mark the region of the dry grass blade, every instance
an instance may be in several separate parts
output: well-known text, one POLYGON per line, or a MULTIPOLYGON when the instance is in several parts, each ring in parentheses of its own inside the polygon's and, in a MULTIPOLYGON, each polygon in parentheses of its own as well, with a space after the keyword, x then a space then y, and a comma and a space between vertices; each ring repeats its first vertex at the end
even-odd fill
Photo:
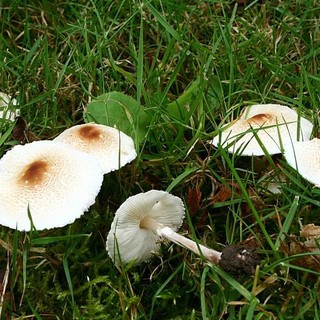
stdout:
POLYGON ((0 315, 1 319, 2 317, 3 306, 7 296, 6 294, 7 292, 7 288, 9 277, 10 269, 9 252, 7 252, 7 261, 6 268, 3 275, 2 282, 0 289, 0 315))

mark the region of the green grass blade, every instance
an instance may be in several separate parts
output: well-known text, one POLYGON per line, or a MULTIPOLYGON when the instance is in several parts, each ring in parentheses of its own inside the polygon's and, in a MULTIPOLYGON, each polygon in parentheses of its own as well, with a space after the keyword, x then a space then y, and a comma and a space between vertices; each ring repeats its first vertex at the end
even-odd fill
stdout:
POLYGON ((92 235, 90 234, 74 234, 76 235, 57 236, 48 237, 44 237, 34 238, 30 240, 31 245, 46 245, 59 242, 68 241, 78 238, 88 238, 92 235))
POLYGON ((201 276, 201 280, 200 295, 201 309, 202 319, 208 319, 206 303, 206 295, 205 297, 206 291, 205 289, 206 285, 206 281, 207 275, 209 271, 210 270, 208 266, 206 266, 203 271, 201 276))
POLYGON ((166 189, 167 192, 171 192, 175 187, 176 186, 187 177, 191 174, 200 169, 196 167, 192 167, 190 168, 186 168, 185 171, 173 180, 166 189))
POLYGON ((18 230, 16 230, 14 231, 13 240, 12 252, 11 271, 11 291, 13 290, 16 278, 17 271, 17 267, 18 265, 17 260, 19 249, 18 250, 19 240, 19 234, 20 234, 18 230))
POLYGON ((138 54, 137 73, 137 101, 140 106, 141 100, 141 96, 143 89, 143 80, 144 58, 144 30, 143 17, 141 13, 140 26, 139 41, 138 50, 138 54))
POLYGON ((159 295, 163 290, 172 280, 176 275, 178 273, 179 273, 182 268, 183 264, 180 264, 174 271, 157 290, 152 298, 152 302, 151 307, 149 318, 150 320, 153 319, 153 311, 157 298, 159 295))
POLYGON ((67 255, 64 255, 63 258, 63 267, 64 271, 68 286, 71 298, 72 304, 73 307, 75 304, 73 288, 73 282, 71 278, 68 262, 67 255))
POLYGON ((2 146, 8 138, 12 132, 12 131, 14 127, 14 125, 10 126, 2 135, 0 133, 0 146, 2 146))
POLYGON ((297 196, 295 196, 291 206, 281 229, 278 235, 277 239, 275 243, 275 249, 278 250, 281 244, 281 241, 283 241, 286 235, 289 231, 291 225, 297 212, 298 207, 299 203, 299 197, 297 196))
POLYGON ((224 279, 230 286, 241 294, 245 299, 251 303, 251 302, 258 303, 258 301, 256 297, 242 285, 232 277, 226 272, 219 268, 218 266, 214 265, 210 265, 211 269, 212 267, 213 272, 217 273, 220 277, 224 279))
POLYGON ((169 34, 178 41, 182 41, 181 35, 171 26, 161 14, 150 2, 146 1, 143 2, 143 3, 152 13, 156 18, 158 22, 162 25, 169 34))
POLYGON ((276 250, 273 242, 263 223, 262 222, 260 217, 254 206, 248 193, 238 173, 235 169, 226 151, 220 146, 219 145, 219 150, 220 152, 230 169, 243 194, 243 196, 248 204, 255 218, 257 223, 261 229, 262 232, 265 237, 265 238, 272 250, 276 252, 276 250))

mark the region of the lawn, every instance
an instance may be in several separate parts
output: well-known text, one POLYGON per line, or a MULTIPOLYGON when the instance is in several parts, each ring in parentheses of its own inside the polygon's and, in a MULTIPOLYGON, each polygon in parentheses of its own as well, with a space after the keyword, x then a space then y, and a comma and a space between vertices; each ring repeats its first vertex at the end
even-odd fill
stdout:
POLYGON ((82 217, 64 227, 26 233, 0 226, 0 302, 2 307, 2 319, 308 319, 320 319, 320 263, 317 255, 311 256, 303 247, 300 229, 307 224, 320 224, 320 191, 290 167, 282 156, 244 157, 213 146, 209 141, 220 132, 223 125, 237 118, 247 105, 275 103, 289 106, 314 124, 312 137, 317 137, 319 128, 320 42, 320 1, 195 1, 153 0, 127 1, 43 1, 1 0, 0 5, 0 90, 17 100, 21 118, 17 123, 0 123, 0 157, 15 144, 54 138, 70 126, 97 119, 88 117, 88 107, 99 97, 118 91, 130 110, 134 105, 144 114, 143 118, 123 113, 115 117, 115 124, 128 130, 135 141, 137 159, 119 170, 105 175, 101 189, 94 204, 82 217), (115 212, 128 197, 152 189, 165 190, 182 199, 186 208, 186 217, 179 233, 211 248, 221 251, 226 245, 243 244, 255 249, 261 260, 253 274, 231 273, 174 244, 168 243, 149 261, 138 266, 130 265, 115 266, 105 249, 106 241, 115 212), (279 195, 268 191, 267 187, 273 177, 284 180, 279 195), (299 254, 291 252, 293 242, 301 249, 299 254), (127 128, 131 119, 134 123, 134 131, 127 128))

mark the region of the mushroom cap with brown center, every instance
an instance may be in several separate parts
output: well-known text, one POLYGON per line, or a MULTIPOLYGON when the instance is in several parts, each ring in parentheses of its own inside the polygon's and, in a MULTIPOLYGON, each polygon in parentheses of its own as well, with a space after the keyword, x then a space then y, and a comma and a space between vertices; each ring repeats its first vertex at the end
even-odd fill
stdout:
POLYGON ((261 142, 269 155, 281 153, 282 146, 289 141, 297 141, 298 139, 302 141, 309 140, 311 135, 313 126, 311 122, 304 118, 299 116, 294 110, 286 106, 275 104, 260 104, 247 107, 239 118, 233 122, 224 126, 223 131, 210 142, 216 146, 221 145, 226 148, 231 153, 238 153, 242 155, 253 155, 260 156, 266 154, 261 146, 261 142))
POLYGON ((303 141, 299 142, 289 143, 284 146, 284 156, 289 165, 297 170, 302 177, 319 187, 320 185, 320 139, 316 138, 309 141, 303 141))
POLYGON ((181 199, 165 191, 151 190, 150 191, 129 197, 119 208, 116 213, 108 235, 106 247, 109 255, 113 261, 118 265, 120 261, 123 263, 135 262, 135 264, 139 264, 151 258, 153 253, 159 251, 161 239, 155 230, 147 227, 146 219, 153 220, 163 226, 169 227, 173 230, 177 230, 181 225, 184 217, 185 211, 183 203, 181 199))
POLYGON ((99 162, 105 174, 118 169, 135 159, 137 155, 132 138, 120 131, 114 128, 99 124, 91 123, 74 126, 64 131, 53 140, 65 143, 76 149, 89 153, 95 156, 99 162))
POLYGON ((79 217, 93 204, 102 184, 103 174, 97 161, 94 157, 58 142, 48 141, 37 141, 29 144, 15 146, 4 155, 0 162, 0 174, 1 178, 0 191, 0 224, 20 230, 30 230, 31 224, 28 215, 29 209, 35 229, 40 230, 63 226, 72 222, 79 217))

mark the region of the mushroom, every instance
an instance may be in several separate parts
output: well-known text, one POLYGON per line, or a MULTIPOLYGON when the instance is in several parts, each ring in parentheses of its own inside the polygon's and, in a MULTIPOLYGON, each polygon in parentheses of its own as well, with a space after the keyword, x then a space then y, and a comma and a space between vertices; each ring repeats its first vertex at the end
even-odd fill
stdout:
POLYGON ((92 156, 80 151, 70 148, 64 144, 52 141, 36 141, 28 144, 15 146, 4 155, 0 161, 0 174, 1 178, 0 191, 0 224, 12 228, 29 231, 32 227, 28 212, 30 212, 34 226, 39 230, 63 226, 72 222, 79 217, 93 204, 102 184, 103 174, 97 160, 92 156))
POLYGON ((184 217, 185 211, 183 203, 181 199, 167 192, 158 190, 150 190, 150 191, 129 197, 119 208, 116 213, 107 238, 106 248, 111 258, 116 264, 133 262, 139 264, 150 259, 153 253, 159 251, 161 239, 164 238, 184 247, 194 252, 199 255, 201 254, 209 261, 216 263, 220 260, 221 253, 208 248, 178 234, 176 231, 181 225, 184 217))
POLYGON ((199 244, 192 240, 180 235, 176 231, 181 225, 183 220, 185 211, 183 203, 181 199, 164 191, 154 190, 129 197, 119 208, 116 213, 107 238, 106 248, 110 257, 116 265, 132 263, 137 265, 150 259, 153 254, 159 251, 161 240, 164 238, 190 250, 198 255, 202 256, 210 263, 217 264, 227 271, 252 274, 260 260, 254 249, 241 245, 234 245, 226 246, 222 252, 217 251, 199 244))
POLYGON ((289 165, 297 170, 300 175, 310 182, 314 184, 318 187, 320 186, 320 139, 316 138, 309 141, 295 142, 284 145, 284 156, 289 165))
POLYGON ((132 138, 117 129, 99 124, 89 123, 87 124, 77 125, 67 129, 54 139, 56 141, 62 142, 69 145, 74 148, 94 155, 98 160, 104 173, 105 174, 118 169, 135 159, 137 155, 132 138))
POLYGON ((219 144, 226 147, 229 152, 233 153, 237 152, 242 155, 252 156, 250 155, 260 156, 265 155, 264 147, 269 155, 281 153, 282 145, 288 141, 309 140, 311 135, 313 126, 311 122, 304 118, 299 116, 294 110, 286 106, 277 104, 260 104, 247 107, 239 118, 223 127, 223 131, 210 142, 217 147, 219 144), (264 148, 260 145, 263 144, 264 148))
POLYGON ((16 119, 14 118, 20 114, 20 110, 18 109, 13 109, 12 106, 16 106, 17 102, 15 99, 11 99, 11 97, 6 94, 2 92, 0 92, 0 119, 3 119, 8 120, 12 122, 16 119))

